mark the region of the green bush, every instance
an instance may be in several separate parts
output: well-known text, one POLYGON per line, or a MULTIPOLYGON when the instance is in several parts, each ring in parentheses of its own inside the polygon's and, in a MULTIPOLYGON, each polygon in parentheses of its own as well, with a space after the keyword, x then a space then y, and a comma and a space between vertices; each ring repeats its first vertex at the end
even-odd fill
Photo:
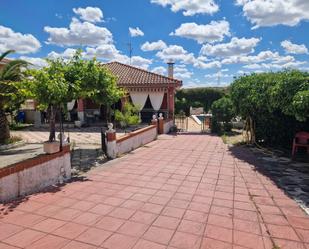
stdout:
POLYGON ((212 122, 212 132, 219 133, 223 131, 227 132, 232 130, 231 120, 234 116, 234 112, 235 114, 233 103, 230 98, 226 96, 218 100, 217 100, 212 104, 211 109, 213 115, 212 122))
POLYGON ((115 111, 115 119, 120 125, 123 128, 127 127, 131 125, 136 125, 140 123, 139 112, 139 111, 136 107, 129 103, 126 103, 123 108, 122 112, 118 110, 115 111))
POLYGON ((249 143, 261 143, 272 146, 286 147, 287 148, 291 146, 293 137, 297 131, 309 131, 309 74, 295 70, 284 70, 286 71, 255 74, 239 77, 232 83, 230 92, 232 101, 235 107, 236 112, 246 121, 246 130, 249 131, 249 143))
POLYGON ((182 89, 178 91, 177 90, 175 101, 175 110, 176 114, 178 114, 182 111, 186 113, 187 117, 190 113, 190 107, 203 107, 205 112, 209 111, 213 102, 223 97, 227 91, 227 89, 225 88, 214 88, 208 87, 210 88, 202 88, 182 89))

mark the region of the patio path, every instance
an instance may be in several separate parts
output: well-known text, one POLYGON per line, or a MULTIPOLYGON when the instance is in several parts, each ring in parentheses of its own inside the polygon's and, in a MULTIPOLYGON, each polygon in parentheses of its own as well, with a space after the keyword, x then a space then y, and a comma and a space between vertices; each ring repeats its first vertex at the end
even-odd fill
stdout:
POLYGON ((79 249, 77 248, 136 249, 243 249, 247 248, 260 249, 290 248, 295 249, 309 249, 309 219, 293 200, 289 199, 270 179, 256 171, 252 165, 233 155, 218 137, 206 135, 180 135, 176 137, 170 136, 163 136, 158 140, 120 159, 115 160, 89 171, 85 178, 46 192, 31 196, 21 202, 1 207, 2 216, 0 220, 0 249, 27 248, 52 248, 79 249))

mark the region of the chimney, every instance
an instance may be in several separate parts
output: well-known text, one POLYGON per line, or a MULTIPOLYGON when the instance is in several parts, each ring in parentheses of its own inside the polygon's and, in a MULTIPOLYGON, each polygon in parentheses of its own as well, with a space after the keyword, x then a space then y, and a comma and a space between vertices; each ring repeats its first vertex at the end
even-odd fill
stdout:
POLYGON ((168 76, 169 78, 173 78, 174 76, 174 65, 175 63, 171 61, 167 63, 168 65, 168 76))

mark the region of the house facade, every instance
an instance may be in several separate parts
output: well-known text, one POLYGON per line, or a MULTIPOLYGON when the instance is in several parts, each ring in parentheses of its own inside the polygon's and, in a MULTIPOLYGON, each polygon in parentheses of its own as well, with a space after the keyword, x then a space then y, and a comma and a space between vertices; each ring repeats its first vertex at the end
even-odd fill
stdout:
MULTIPOLYGON (((102 65, 111 71, 117 78, 117 85, 123 88, 127 91, 128 95, 122 98, 115 108, 121 109, 125 102, 129 101, 135 105, 140 111, 141 118, 143 122, 149 122, 154 114, 162 113, 167 118, 174 118, 175 102, 175 93, 182 85, 182 81, 173 78, 173 63, 168 63, 168 77, 135 67, 117 62, 112 62, 102 65)), ((85 121, 88 117, 92 117, 99 114, 99 107, 90 100, 78 100, 77 105, 78 120, 85 121)))

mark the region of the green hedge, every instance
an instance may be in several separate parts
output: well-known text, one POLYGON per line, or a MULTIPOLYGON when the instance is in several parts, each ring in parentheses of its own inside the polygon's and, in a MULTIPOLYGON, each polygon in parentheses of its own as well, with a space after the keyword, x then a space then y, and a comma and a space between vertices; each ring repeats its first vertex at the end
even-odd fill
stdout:
POLYGON ((258 142, 272 146, 277 146, 289 148, 292 144, 292 140, 296 132, 301 131, 309 131, 309 74, 295 70, 286 70, 279 72, 275 72, 247 75, 236 79, 232 84, 230 90, 231 97, 237 114, 242 116, 247 122, 248 128, 251 132, 250 143, 258 142))
POLYGON ((175 110, 176 114, 178 114, 182 112, 182 111, 186 113, 186 115, 190 115, 190 106, 195 107, 203 107, 205 112, 209 111, 213 102, 221 98, 226 94, 227 90, 226 88, 214 88, 208 87, 210 88, 197 88, 183 89, 179 90, 176 94, 175 105, 175 110))

